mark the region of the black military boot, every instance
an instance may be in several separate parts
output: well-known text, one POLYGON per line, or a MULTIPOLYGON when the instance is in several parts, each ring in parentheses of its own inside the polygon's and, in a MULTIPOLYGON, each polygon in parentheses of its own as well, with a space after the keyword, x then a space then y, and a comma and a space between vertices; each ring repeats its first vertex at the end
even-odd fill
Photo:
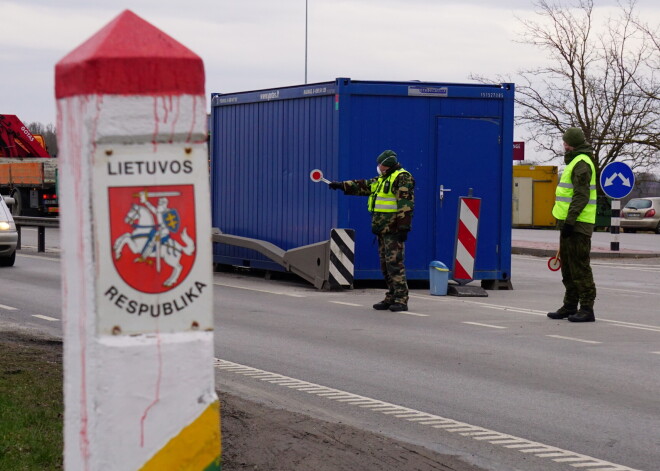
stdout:
POLYGON ((388 310, 393 303, 390 302, 386 300, 384 300, 380 302, 373 305, 373 309, 378 310, 388 310))
POLYGON ((577 313, 577 305, 564 305, 555 312, 551 312, 547 313, 547 316, 552 319, 564 319, 568 317, 577 313))
POLYGON ((571 322, 595 322, 595 317, 593 309, 588 307, 580 307, 579 311, 574 314, 569 316, 568 319, 571 322))
POLYGON ((393 312, 395 312, 408 311, 408 307, 406 304, 400 303, 396 303, 396 302, 389 306, 389 310, 393 312))

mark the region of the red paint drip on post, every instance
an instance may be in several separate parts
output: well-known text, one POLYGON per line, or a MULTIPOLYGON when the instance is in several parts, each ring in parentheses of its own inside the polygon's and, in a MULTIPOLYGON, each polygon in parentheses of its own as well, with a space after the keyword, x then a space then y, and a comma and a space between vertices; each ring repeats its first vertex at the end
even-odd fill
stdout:
POLYGON ((201 58, 183 45, 130 11, 126 10, 106 26, 58 62, 55 69, 56 80, 55 93, 57 99, 78 95, 108 94, 113 95, 204 95, 204 66, 201 58))

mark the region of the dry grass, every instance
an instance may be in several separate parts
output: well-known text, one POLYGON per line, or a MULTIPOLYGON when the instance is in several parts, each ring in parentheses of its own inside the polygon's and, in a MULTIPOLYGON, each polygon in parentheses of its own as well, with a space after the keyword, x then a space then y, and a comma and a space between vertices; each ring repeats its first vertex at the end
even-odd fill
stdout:
POLYGON ((63 470, 63 399, 62 346, 61 341, 33 338, 10 332, 0 332, 0 470, 63 470))

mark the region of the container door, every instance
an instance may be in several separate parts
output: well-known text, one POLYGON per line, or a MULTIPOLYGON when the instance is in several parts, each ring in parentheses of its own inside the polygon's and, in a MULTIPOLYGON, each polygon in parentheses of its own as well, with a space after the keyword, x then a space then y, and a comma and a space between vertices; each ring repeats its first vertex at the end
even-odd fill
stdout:
POLYGON ((533 188, 533 179, 530 177, 513 177, 513 197, 512 218, 513 226, 528 226, 533 224, 533 206, 532 202, 533 188))
POLYGON ((556 225, 556 221, 552 214, 552 209, 554 205, 556 185, 552 180, 534 180, 533 185, 533 225, 536 227, 551 227, 556 225))
MULTIPOLYGON (((498 257, 501 229, 502 181, 501 128, 499 119, 491 118, 473 118, 439 117, 437 121, 437 155, 436 192, 435 251, 437 260, 444 262, 453 271, 455 246, 457 234, 457 220, 459 196, 469 196, 470 188, 474 197, 481 198, 481 206, 474 278, 479 279, 490 278, 486 272, 499 269, 498 257)), ((511 200, 505 204, 511 205, 511 200)))

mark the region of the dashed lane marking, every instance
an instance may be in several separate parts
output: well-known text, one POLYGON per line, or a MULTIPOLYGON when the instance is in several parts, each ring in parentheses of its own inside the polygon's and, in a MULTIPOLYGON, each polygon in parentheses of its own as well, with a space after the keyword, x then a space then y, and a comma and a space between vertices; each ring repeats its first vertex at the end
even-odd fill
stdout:
POLYGON ((487 327, 497 329, 505 329, 508 327, 492 325, 488 324, 473 322, 464 321, 463 323, 477 326, 487 327))
MULTIPOLYGON (((486 308, 508 312, 525 314, 545 317, 548 312, 538 310, 486 303, 482 302, 465 300, 456 300, 445 297, 433 297, 418 295, 410 295, 411 298, 430 300, 434 302, 444 302, 448 303, 455 302, 459 302, 467 304, 472 304, 486 308)), ((601 322, 607 322, 614 326, 656 332, 660 332, 660 326, 641 324, 607 319, 597 318, 601 322)), ((217 282, 214 282, 214 285, 237 289, 240 289, 265 293, 300 298, 304 298, 308 296, 298 294, 240 286, 217 282)), ((429 314, 418 313, 409 311, 401 311, 396 314, 401 314, 420 317, 430 317, 429 314)), ((363 307, 363 305, 352 303, 336 301, 329 301, 336 304, 341 304, 356 307, 363 307)), ((24 255, 28 257, 50 260, 60 260, 41 257, 24 255)))
POLYGON ((262 289, 253 288, 242 286, 233 285, 217 282, 213 282, 214 285, 226 287, 230 288, 246 290, 260 292, 270 294, 280 295, 299 298, 303 298, 307 296, 304 295, 294 294, 281 291, 266 290, 262 289))
MULTIPOLYGON (((418 313, 407 311, 399 311, 395 312, 389 311, 387 312, 394 314, 399 314, 412 316, 423 317, 429 317, 429 315, 427 314, 418 313)), ((331 303, 350 306, 355 307, 363 307, 363 305, 354 303, 335 301, 328 301, 331 303)))
MULTIPOLYGON (((590 264, 594 267, 614 267, 618 269, 627 270, 650 271, 652 272, 660 270, 660 265, 656 264, 641 264, 629 263, 611 262, 607 262, 599 261, 592 259, 590 264)), ((545 264, 546 259, 542 257, 528 256, 524 256, 518 255, 517 257, 524 260, 528 260, 541 262, 545 264)))
POLYGON ((427 300, 431 299, 438 302, 447 302, 451 301, 451 297, 447 296, 441 296, 423 295, 419 295, 410 293, 409 296, 410 298, 414 298, 427 300))
POLYGON ((14 311, 19 310, 16 308, 11 306, 0 304, 0 309, 2 309, 10 311, 14 311))
POLYGON ((608 321, 613 323, 612 325, 617 327, 621 327, 641 330, 645 330, 655 332, 660 332, 660 327, 652 326, 647 326, 637 325, 629 323, 616 321, 608 321))
POLYGON ((32 315, 32 317, 33 317, 49 321, 59 321, 59 319, 43 315, 32 315))
POLYGON ((389 311, 390 313, 395 314, 399 314, 412 316, 423 317, 429 317, 429 315, 427 314, 417 313, 409 311, 397 311, 395 312, 389 311))
POLYGON ((486 308, 505 311, 510 312, 514 312, 534 315, 541 316, 546 316, 547 314, 546 312, 532 309, 522 308, 492 304, 480 302, 476 302, 464 301, 466 302, 475 304, 486 308))
POLYGON ((588 340, 576 338, 557 335, 547 335, 547 337, 557 338, 559 339, 568 340, 585 343, 594 344, 600 344, 603 342, 588 340))
MULTIPOLYGON (((438 300, 441 302, 459 302, 467 304, 472 304, 491 309, 509 312, 513 312, 544 317, 547 316, 547 312, 538 310, 501 305, 485 303, 484 302, 472 301, 462 299, 460 300, 454 300, 449 299, 445 300, 438 300)), ((605 319, 598 317, 596 321, 605 322, 617 327, 621 327, 645 330, 655 332, 660 332, 660 326, 650 325, 609 319, 605 319)), ((412 297, 434 301, 439 298, 431 298, 427 296, 421 296, 415 295, 410 297, 412 297)))
POLYGON ((612 291, 619 292, 626 294, 637 295, 637 294, 650 295, 657 295, 660 293, 656 292, 652 292, 635 290, 616 288, 610 288, 598 286, 598 290, 612 291))
POLYGON ((217 369, 246 376, 326 399, 390 416, 426 427, 449 433, 455 433, 464 437, 484 442, 514 451, 533 455, 541 459, 547 459, 559 463, 566 463, 575 468, 581 468, 587 471, 640 471, 631 468, 578 453, 473 425, 371 398, 262 370, 216 358, 213 364, 217 369))

